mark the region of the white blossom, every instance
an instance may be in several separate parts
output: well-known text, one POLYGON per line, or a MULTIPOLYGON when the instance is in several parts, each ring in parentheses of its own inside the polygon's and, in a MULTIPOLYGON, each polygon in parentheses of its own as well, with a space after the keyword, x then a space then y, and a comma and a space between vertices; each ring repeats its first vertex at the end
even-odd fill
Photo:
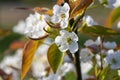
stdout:
POLYGON ((93 68, 92 64, 87 62, 85 63, 81 62, 81 66, 82 74, 82 79, 85 80, 89 79, 90 78, 94 78, 94 77, 89 75, 88 72, 93 68))
POLYGON ((118 70, 118 74, 120 77, 120 70, 118 70))
POLYGON ((117 25, 118 28, 120 28, 120 20, 117 25))
POLYGON ((109 49, 115 49, 117 46, 116 42, 103 42, 103 47, 109 49))
POLYGON ((15 32, 21 34, 25 34, 23 33, 24 31, 26 26, 25 25, 25 21, 21 20, 22 21, 19 21, 17 25, 13 27, 13 32, 15 32))
POLYGON ((1 61, 0 65, 0 69, 1 69, 8 75, 12 74, 13 78, 13 80, 19 80, 19 72, 18 71, 21 70, 22 60, 22 49, 18 49, 15 53, 15 55, 11 56, 11 55, 4 57, 5 58, 1 61), (17 70, 17 69, 18 69, 19 70, 17 70))
POLYGON ((86 49, 81 49, 80 54, 80 58, 82 62, 86 62, 90 61, 93 57, 94 56, 92 52, 91 54, 91 50, 90 52, 89 49, 85 48, 86 49))
POLYGON ((83 17, 83 21, 87 23, 88 26, 97 25, 97 22, 94 21, 92 17, 88 15, 88 16, 83 17))
MULTIPOLYGON (((104 6, 111 8, 116 8, 120 6, 120 0, 107 0, 108 5, 105 4, 104 6)), ((99 0, 101 4, 104 0, 99 0)))
MULTIPOLYGON (((102 58, 102 64, 103 68, 104 68, 108 67, 108 63, 106 59, 107 58, 102 58)), ((101 66, 101 57, 98 53, 95 57, 96 57, 96 59, 98 66, 101 66)))
POLYGON ((71 71, 75 72, 75 68, 73 64, 71 63, 67 63, 67 62, 63 64, 57 72, 57 74, 61 76, 65 76, 65 74, 71 71))
POLYGON ((116 69, 120 68, 120 51, 119 50, 117 51, 107 55, 106 59, 107 61, 110 65, 111 69, 116 69))
POLYGON ((71 63, 69 63, 65 62, 65 64, 64 62, 62 66, 61 64, 61 66, 57 71, 55 74, 51 73, 50 74, 50 75, 43 78, 44 79, 38 79, 41 80, 62 80, 62 79, 67 73, 71 71, 74 72, 75 72, 75 68, 73 64, 71 63))
POLYGON ((31 38, 39 38, 45 36, 47 34, 44 30, 44 28, 46 28, 48 26, 46 22, 45 21, 46 17, 47 18, 49 17, 46 15, 42 15, 36 12, 34 13, 36 14, 30 14, 28 18, 26 19, 26 23, 25 34, 31 38))
POLYGON ((96 45, 100 45, 101 43, 101 38, 99 37, 98 36, 96 41, 94 41, 91 39, 87 40, 84 44, 86 46, 96 45))
POLYGON ((17 69, 20 69, 20 67, 22 63, 21 64, 22 56, 22 49, 19 49, 15 52, 17 53, 13 56, 6 56, 2 61, 0 64, 0 68, 4 70, 5 72, 5 73, 9 74, 14 72, 15 70, 12 68, 10 67, 13 67, 17 69))
POLYGON ((69 19, 68 21, 69 16, 69 12, 70 8, 68 4, 66 3, 65 2, 63 6, 55 5, 53 8, 53 12, 54 16, 53 14, 51 21, 52 20, 53 23, 60 23, 60 27, 63 29, 67 27, 68 25, 68 23, 69 19))
POLYGON ((47 57, 46 53, 47 55, 48 46, 46 45, 41 45, 36 52, 33 60, 32 65, 31 67, 33 76, 38 77, 42 77, 46 76, 47 72, 45 69, 49 66, 48 61, 47 63, 47 59, 46 55, 47 57))
POLYGON ((58 36, 55 38, 55 42, 57 46, 58 46, 60 51, 63 52, 67 51, 68 50, 72 53, 76 53, 74 52, 78 51, 78 45, 77 40, 78 42, 78 36, 73 32, 69 32, 65 30, 61 30, 60 32, 60 36, 58 36))

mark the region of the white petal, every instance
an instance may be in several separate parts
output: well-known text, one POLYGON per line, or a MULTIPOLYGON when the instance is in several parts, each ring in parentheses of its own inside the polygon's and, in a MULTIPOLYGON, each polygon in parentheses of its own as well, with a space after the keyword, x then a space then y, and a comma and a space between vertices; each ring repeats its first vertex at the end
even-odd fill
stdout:
POLYGON ((120 20, 117 25, 118 28, 120 28, 120 20))
POLYGON ((61 21, 60 25, 62 29, 67 28, 68 24, 68 21, 61 21))
POLYGON ((61 8, 61 6, 57 5, 56 4, 53 8, 53 14, 58 14, 56 13, 60 12, 61 8))
POLYGON ((87 40, 84 44, 85 46, 89 46, 95 43, 94 42, 94 41, 90 39, 91 40, 87 40))
POLYGON ((60 33, 62 36, 66 35, 66 37, 68 33, 69 35, 69 32, 65 30, 61 30, 60 33))
POLYGON ((73 43, 69 45, 69 49, 71 53, 76 53, 74 52, 78 51, 78 43, 77 42, 73 42, 73 43))
POLYGON ((53 15, 51 19, 52 22, 55 23, 59 23, 60 22, 60 18, 58 16, 54 15, 53 15))
POLYGON ((64 12, 69 12, 70 8, 68 4, 69 3, 64 3, 63 7, 62 8, 64 12))
POLYGON ((74 41, 78 41, 78 36, 73 32, 69 35, 71 35, 71 37, 74 41))
POLYGON ((92 17, 88 15, 89 16, 85 16, 83 19, 83 21, 85 21, 86 22, 88 26, 97 25, 97 22, 94 21, 92 17))
POLYGON ((61 36, 57 36, 55 39, 55 43, 59 46, 63 41, 62 42, 62 37, 61 36))
POLYGON ((68 50, 69 46, 66 44, 62 44, 59 48, 61 52, 64 52, 68 50))
POLYGON ((101 38, 102 37, 98 36, 96 41, 95 42, 96 45, 100 45, 101 43, 101 38))
POLYGON ((104 42, 103 44, 104 48, 111 49, 115 49, 117 46, 118 45, 114 42, 104 42))

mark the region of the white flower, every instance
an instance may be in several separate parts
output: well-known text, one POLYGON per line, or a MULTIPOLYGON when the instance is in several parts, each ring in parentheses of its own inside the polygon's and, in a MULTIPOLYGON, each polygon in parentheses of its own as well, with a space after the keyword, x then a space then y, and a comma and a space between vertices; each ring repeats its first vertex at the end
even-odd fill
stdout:
POLYGON ((71 71, 75 72, 75 69, 73 64, 71 63, 64 63, 57 72, 57 74, 61 76, 65 76, 65 74, 71 71))
POLYGON ((120 70, 118 70, 118 74, 120 77, 120 70))
POLYGON ((46 27, 47 27, 47 23, 45 21, 46 17, 47 18, 49 17, 46 15, 42 15, 36 12, 34 13, 36 14, 30 14, 28 18, 26 20, 26 25, 25 34, 31 38, 38 38, 42 37, 46 35, 46 32, 42 29, 46 27))
POLYGON ((60 23, 60 27, 63 29, 67 27, 68 25, 68 23, 69 19, 68 21, 69 16, 69 12, 70 8, 68 4, 66 3, 65 2, 63 6, 55 5, 53 8, 53 13, 54 15, 52 17, 52 22, 55 23, 60 23))
POLYGON ((90 40, 92 39, 87 40, 84 44, 86 46, 96 45, 100 45, 101 43, 101 38, 99 36, 96 41, 90 40))
POLYGON ((93 78, 93 76, 90 76, 88 73, 92 68, 93 67, 92 64, 87 62, 88 63, 82 63, 81 61, 81 65, 82 75, 82 80, 86 80, 90 78, 93 78))
POLYGON ((10 74, 15 72, 16 71, 12 68, 10 67, 13 67, 17 69, 18 69, 22 68, 20 67, 22 63, 21 64, 22 58, 22 49, 19 49, 15 52, 17 53, 13 56, 6 56, 0 64, 0 69, 4 70, 6 72, 4 73, 10 74))
POLYGON ((91 54, 91 50, 90 52, 86 47, 85 49, 81 49, 80 53, 80 57, 81 61, 85 62, 90 61, 93 57, 94 56, 92 52, 91 54))
MULTIPOLYGON (((57 74, 50 74, 49 76, 43 79, 42 80, 62 80, 60 75, 57 74)), ((41 79, 40 80, 41 80, 41 79)))
POLYGON ((83 21, 85 21, 86 22, 88 26, 97 25, 97 22, 94 21, 92 17, 88 15, 88 16, 83 17, 83 21))
POLYGON ((33 60, 32 65, 31 67, 33 76, 37 77, 41 77, 46 76, 47 72, 45 69, 50 65, 48 64, 46 54, 47 54, 48 46, 46 45, 41 45, 36 52, 33 60))
POLYGON ((17 25, 13 27, 13 32, 19 33, 20 34, 24 34, 23 31, 24 33, 25 25, 25 21, 21 20, 22 21, 19 21, 17 25))
MULTIPOLYGON (((106 59, 107 58, 102 58, 102 64, 103 68, 104 68, 108 67, 108 63, 106 59)), ((96 57, 96 59, 98 66, 101 66, 101 57, 98 53, 95 57, 96 57)))
POLYGON ((111 49, 107 51, 107 55, 112 54, 115 52, 113 51, 115 50, 111 49))
MULTIPOLYGON (((116 8, 120 6, 120 0, 107 0, 108 3, 109 4, 104 6, 111 8, 116 8)), ((99 0, 101 4, 104 0, 99 0)))
POLYGON ((116 42, 103 42, 103 44, 104 48, 111 49, 115 49, 117 46, 116 42))
POLYGON ((120 28, 120 20, 117 25, 118 28, 120 28))
POLYGON ((107 55, 106 59, 107 61, 110 65, 111 69, 116 69, 120 68, 120 51, 119 50, 117 51, 107 55))
POLYGON ((60 51, 64 52, 68 50, 70 50, 71 53, 76 53, 74 52, 78 51, 78 45, 77 40, 78 42, 78 36, 73 32, 69 32, 65 30, 61 30, 60 32, 60 36, 58 36, 55 38, 55 42, 57 46, 58 46, 60 51))

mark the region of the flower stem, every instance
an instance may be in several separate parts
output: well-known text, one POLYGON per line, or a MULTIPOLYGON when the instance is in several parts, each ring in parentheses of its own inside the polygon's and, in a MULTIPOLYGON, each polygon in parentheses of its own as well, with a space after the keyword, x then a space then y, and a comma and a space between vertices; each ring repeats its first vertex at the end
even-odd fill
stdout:
POLYGON ((77 76, 77 80, 82 80, 81 67, 79 56, 79 49, 75 54, 75 64, 77 76))

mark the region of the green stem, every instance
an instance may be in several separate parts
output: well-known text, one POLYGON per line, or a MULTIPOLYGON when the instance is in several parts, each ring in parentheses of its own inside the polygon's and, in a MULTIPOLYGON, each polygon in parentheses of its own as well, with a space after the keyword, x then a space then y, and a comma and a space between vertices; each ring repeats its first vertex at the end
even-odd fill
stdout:
POLYGON ((101 40, 100 51, 100 55, 101 67, 101 72, 103 69, 103 57, 102 52, 104 39, 104 36, 101 36, 101 40))

